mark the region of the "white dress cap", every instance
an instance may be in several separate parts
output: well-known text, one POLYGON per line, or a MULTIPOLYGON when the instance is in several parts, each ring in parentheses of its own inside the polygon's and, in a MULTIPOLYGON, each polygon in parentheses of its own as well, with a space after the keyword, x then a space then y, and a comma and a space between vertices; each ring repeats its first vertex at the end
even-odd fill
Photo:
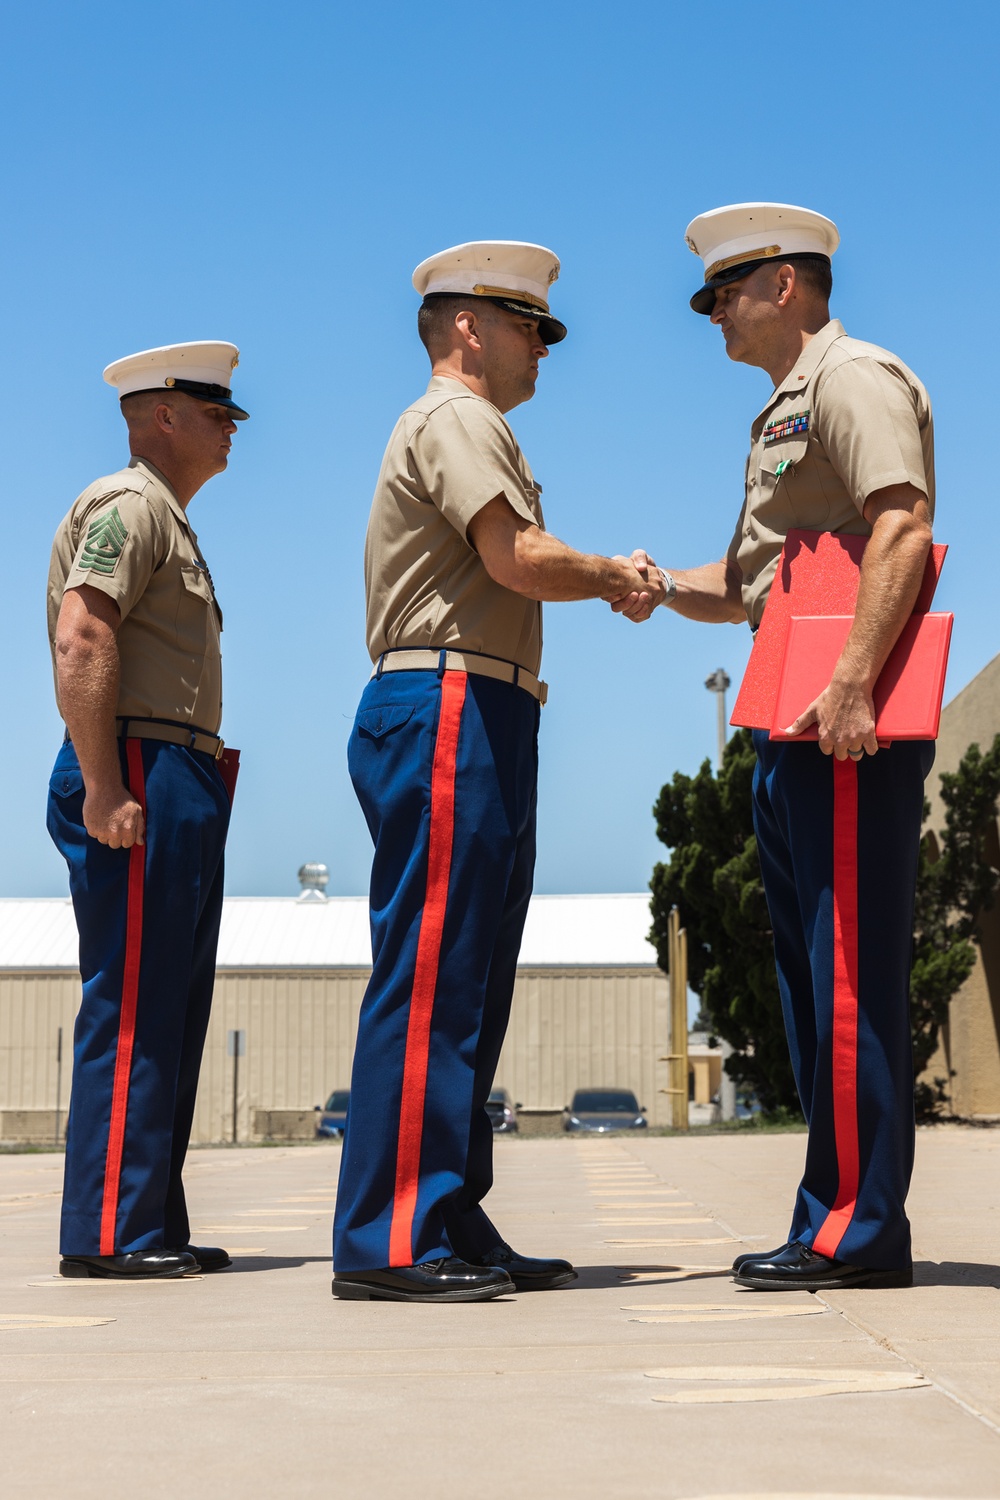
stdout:
POLYGON ((413 273, 413 286, 423 296, 466 294, 485 297, 515 311, 528 311, 539 318, 539 329, 547 343, 559 342, 567 331, 549 312, 549 289, 559 276, 560 263, 554 252, 537 244, 512 241, 467 242, 437 253, 421 262, 413 273))
POLYGON ((207 401, 229 407, 240 420, 248 414, 232 400, 230 387, 232 375, 239 361, 239 352, 235 344, 219 341, 201 341, 175 344, 138 352, 115 361, 104 368, 103 379, 117 389, 119 397, 147 391, 165 389, 181 391, 207 401))
POLYGON ((830 219, 812 210, 792 205, 776 203, 749 203, 723 207, 698 216, 688 225, 685 236, 687 246, 704 262, 705 284, 690 302, 696 311, 711 312, 714 302, 714 288, 738 279, 765 260, 806 254, 831 258, 839 243, 839 231, 830 219))

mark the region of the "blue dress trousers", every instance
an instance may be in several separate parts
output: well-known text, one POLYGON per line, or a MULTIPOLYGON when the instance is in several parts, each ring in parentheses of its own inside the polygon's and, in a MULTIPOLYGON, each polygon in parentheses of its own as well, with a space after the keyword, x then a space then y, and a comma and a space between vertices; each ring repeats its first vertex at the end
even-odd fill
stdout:
POLYGON ((105 1255, 188 1245, 189 1231, 181 1174, 193 1117, 199 1069, 211 1005, 223 892, 223 856, 231 805, 215 760, 208 754, 161 741, 131 738, 120 741, 123 778, 146 815, 145 845, 113 850, 87 835, 83 822, 84 786, 75 750, 68 740, 61 748, 50 781, 47 818, 50 835, 66 860, 79 935, 83 998, 75 1026, 72 1094, 68 1122, 61 1241, 63 1255, 105 1255))
POLYGON ((461 671, 413 670, 376 675, 365 688, 350 740, 349 769, 375 845, 371 882, 372 974, 361 1009, 334 1227, 334 1266, 340 1272, 403 1266, 450 1256, 473 1260, 502 1241, 480 1204, 492 1185, 492 1127, 485 1109, 508 1023, 519 947, 530 895, 535 854, 538 704, 524 688, 461 671))
POLYGON ((906 1269, 911 1263, 910 1229, 904 1208, 914 1155, 913 1070, 909 1007, 909 982, 915 889, 926 777, 934 760, 933 742, 899 742, 859 761, 824 756, 816 743, 772 742, 765 731, 753 733, 758 760, 754 783, 754 822, 774 940, 780 995, 796 1083, 809 1130, 804 1171, 788 1237, 834 1259, 873 1269, 906 1269))

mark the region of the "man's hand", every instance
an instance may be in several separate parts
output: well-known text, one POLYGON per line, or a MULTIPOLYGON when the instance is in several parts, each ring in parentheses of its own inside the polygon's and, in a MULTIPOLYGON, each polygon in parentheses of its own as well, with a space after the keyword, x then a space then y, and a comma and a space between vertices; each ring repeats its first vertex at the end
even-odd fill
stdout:
POLYGON ((875 732, 874 704, 871 693, 865 685, 840 676, 836 672, 829 686, 784 732, 796 736, 813 724, 817 724, 819 749, 826 755, 834 754, 839 761, 847 758, 860 759, 865 752, 874 756, 879 747, 875 732))
POLYGON ((130 848, 133 844, 144 845, 144 819, 142 809, 120 780, 116 786, 87 788, 83 808, 83 819, 88 834, 99 842, 112 848, 130 848))
POLYGON ((613 611, 636 623, 648 620, 656 607, 664 602, 666 595, 666 584, 662 574, 644 549, 635 549, 629 559, 617 556, 615 560, 626 564, 630 562, 646 586, 642 589, 608 599, 613 611))

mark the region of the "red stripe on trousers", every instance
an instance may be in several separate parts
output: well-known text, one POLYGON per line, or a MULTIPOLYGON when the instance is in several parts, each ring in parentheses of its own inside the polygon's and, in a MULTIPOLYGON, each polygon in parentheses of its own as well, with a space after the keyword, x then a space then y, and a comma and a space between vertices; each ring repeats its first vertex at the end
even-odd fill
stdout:
POLYGON ((832 1078, 835 1146, 839 1176, 837 1197, 812 1246, 815 1252, 834 1258, 855 1210, 859 1181, 859 1145, 857 1099, 858 1004, 858 792, 856 763, 849 757, 842 761, 834 759, 833 899, 834 919, 834 964, 832 1078))
MULTIPOLYGON (((100 1238, 100 1255, 116 1254, 115 1239, 119 1192, 134 1041, 142 940, 145 861, 145 844, 133 844, 129 851, 125 950, 119 1027, 115 1060, 110 1124, 105 1172, 100 1238)), ((145 779, 140 740, 128 739, 126 745, 129 787, 132 796, 142 809, 144 823, 146 814, 145 779)))
POLYGON ((442 678, 441 699, 432 773, 427 882, 419 935, 408 1021, 404 1062, 393 1210, 390 1231, 389 1266, 412 1265, 414 1258, 412 1231, 418 1191, 431 1027, 449 885, 454 834, 456 762, 459 731, 467 684, 467 673, 447 671, 442 678))

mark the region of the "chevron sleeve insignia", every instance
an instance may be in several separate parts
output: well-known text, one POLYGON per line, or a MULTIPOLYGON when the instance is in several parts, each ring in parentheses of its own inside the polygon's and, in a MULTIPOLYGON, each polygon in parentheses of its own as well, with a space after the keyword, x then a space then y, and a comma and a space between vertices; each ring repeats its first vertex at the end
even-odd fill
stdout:
POLYGON ((120 517, 117 506, 92 522, 88 528, 87 537, 78 564, 81 569, 109 576, 113 574, 129 534, 120 517))

